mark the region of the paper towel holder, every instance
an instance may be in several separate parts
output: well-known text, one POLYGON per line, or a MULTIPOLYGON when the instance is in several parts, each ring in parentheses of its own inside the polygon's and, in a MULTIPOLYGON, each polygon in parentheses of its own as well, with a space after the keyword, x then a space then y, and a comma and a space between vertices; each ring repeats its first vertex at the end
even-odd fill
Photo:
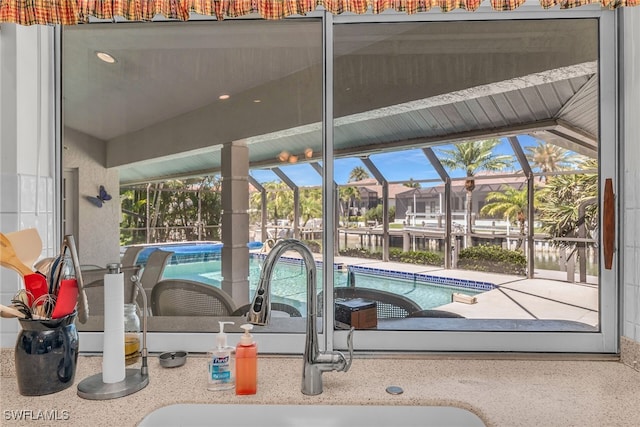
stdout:
MULTIPOLYGON (((77 393, 79 397, 91 400, 105 400, 123 397, 139 391, 148 385, 149 381, 147 358, 148 355, 146 343, 147 329, 147 316, 148 306, 146 293, 140 282, 138 274, 134 274, 131 278, 137 288, 142 296, 143 302, 143 322, 141 360, 141 369, 130 368, 126 370, 125 378, 121 381, 114 383, 103 383, 102 372, 86 378, 79 383, 77 387, 77 393)), ((107 274, 120 274, 122 265, 118 263, 107 264, 107 274)))

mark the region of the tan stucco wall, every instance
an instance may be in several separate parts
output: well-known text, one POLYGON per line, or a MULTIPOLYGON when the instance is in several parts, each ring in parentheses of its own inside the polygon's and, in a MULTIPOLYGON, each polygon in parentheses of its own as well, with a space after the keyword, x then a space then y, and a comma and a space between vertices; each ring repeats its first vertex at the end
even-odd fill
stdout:
POLYGON ((63 166, 65 170, 76 169, 78 180, 78 194, 76 218, 76 240, 81 264, 92 264, 103 266, 110 262, 117 262, 119 258, 119 225, 120 221, 119 184, 118 170, 105 168, 105 153, 104 142, 69 128, 65 128, 63 156, 64 162, 63 166), (102 208, 98 208, 87 200, 86 196, 96 196, 100 185, 104 185, 113 199, 103 204, 102 208))

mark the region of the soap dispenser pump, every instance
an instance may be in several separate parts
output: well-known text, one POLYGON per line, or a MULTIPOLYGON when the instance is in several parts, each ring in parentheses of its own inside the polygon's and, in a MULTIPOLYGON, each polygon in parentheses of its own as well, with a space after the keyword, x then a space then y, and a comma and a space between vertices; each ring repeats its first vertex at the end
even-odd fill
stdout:
POLYGON ((219 332, 216 337, 216 347, 209 352, 208 371, 208 380, 207 389, 211 391, 216 391, 232 389, 235 384, 235 370, 233 356, 234 347, 228 346, 227 341, 227 336, 224 332, 224 325, 229 324, 233 325, 235 322, 227 321, 219 321, 219 332))
POLYGON ((236 395, 249 395, 256 394, 257 390, 257 346, 250 332, 254 326, 250 324, 245 324, 240 326, 244 331, 236 348, 236 395))

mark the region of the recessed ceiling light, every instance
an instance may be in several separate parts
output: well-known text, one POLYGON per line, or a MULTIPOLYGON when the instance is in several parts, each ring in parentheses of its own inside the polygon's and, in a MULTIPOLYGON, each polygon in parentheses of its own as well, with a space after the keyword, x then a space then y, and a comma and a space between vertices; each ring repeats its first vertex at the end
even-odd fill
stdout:
POLYGON ((259 99, 254 99, 253 102, 256 103, 261 103, 261 100, 259 99))
POLYGON ((224 95, 220 95, 219 98, 221 100, 226 100, 230 98, 230 95, 226 94, 222 94, 224 95))
POLYGON ((111 64, 115 63, 116 61, 116 59, 112 56, 109 54, 105 52, 96 52, 96 56, 101 60, 104 62, 111 64))

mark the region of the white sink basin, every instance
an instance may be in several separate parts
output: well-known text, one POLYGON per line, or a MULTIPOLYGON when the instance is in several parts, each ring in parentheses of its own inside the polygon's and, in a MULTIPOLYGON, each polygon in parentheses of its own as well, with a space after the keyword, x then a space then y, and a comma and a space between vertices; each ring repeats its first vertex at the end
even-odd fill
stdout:
POLYGON ((437 406, 358 406, 303 405, 199 404, 175 404, 158 409, 147 415, 138 426, 143 427, 169 426, 173 427, 188 426, 246 426, 251 425, 263 427, 354 427, 358 426, 379 427, 486 427, 480 418, 467 410, 453 407, 437 406))

